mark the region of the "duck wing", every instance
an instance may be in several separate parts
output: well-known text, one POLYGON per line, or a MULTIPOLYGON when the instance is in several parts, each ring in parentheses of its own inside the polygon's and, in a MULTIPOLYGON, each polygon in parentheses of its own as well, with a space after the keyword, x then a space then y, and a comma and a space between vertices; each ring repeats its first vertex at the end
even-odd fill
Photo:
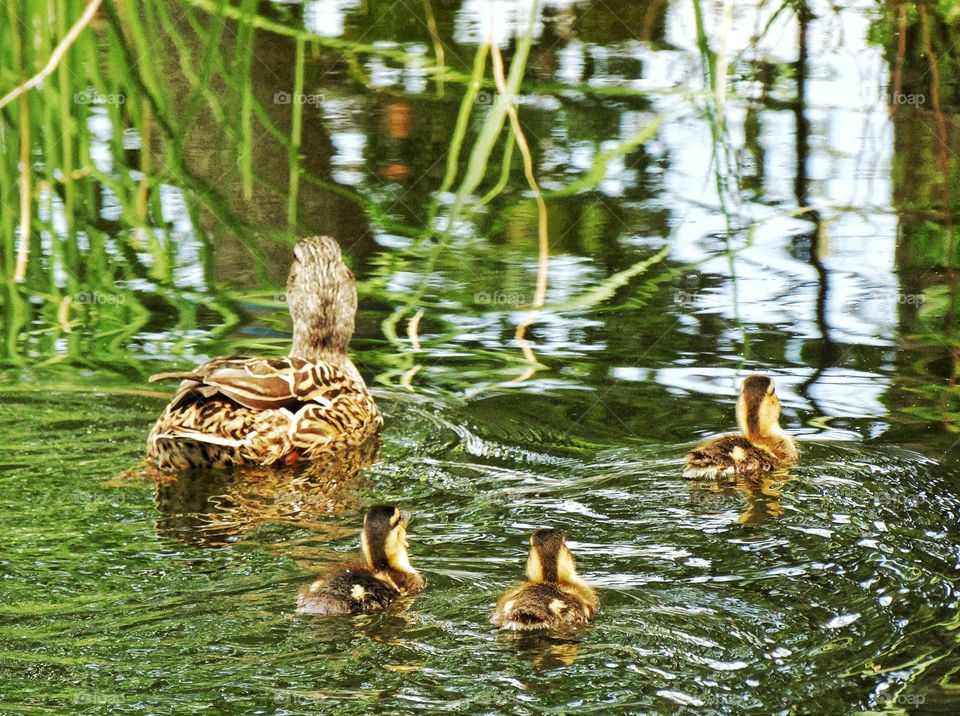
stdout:
POLYGON ((310 362, 294 357, 267 359, 231 357, 212 360, 192 371, 160 373, 150 377, 150 382, 166 380, 185 380, 171 404, 175 406, 191 395, 209 398, 219 393, 245 407, 261 410, 297 407, 304 403, 314 403, 329 407, 333 398, 339 394, 350 380, 337 367, 325 362, 310 362))

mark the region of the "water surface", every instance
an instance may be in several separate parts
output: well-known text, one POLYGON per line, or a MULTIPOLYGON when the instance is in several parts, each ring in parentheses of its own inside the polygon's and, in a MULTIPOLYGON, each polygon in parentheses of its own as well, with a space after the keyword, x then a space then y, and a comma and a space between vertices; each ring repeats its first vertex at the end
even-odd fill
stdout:
MULTIPOLYGON (((371 3, 318 1, 264 6, 256 33, 235 14, 221 22, 205 3, 156 3, 119 16, 107 8, 71 56, 72 77, 31 97, 37 227, 25 284, 5 283, 0 383, 0 578, 0 711, 15 713, 332 712, 595 713, 954 713, 957 708, 958 434, 952 179, 954 99, 946 89, 933 107, 929 61, 916 39, 936 14, 905 16, 911 39, 898 65, 897 11, 863 1, 840 9, 814 2, 809 16, 759 3, 724 4, 547 1, 533 18, 524 2, 371 3), (147 434, 166 397, 145 381, 149 373, 236 352, 282 355, 291 331, 282 292, 293 240, 315 231, 337 235, 358 278, 362 296, 354 355, 387 418, 379 461, 365 468, 357 455, 314 476, 300 470, 211 474, 153 482, 140 467, 147 434), (356 556, 363 511, 372 502, 395 502, 412 511, 411 558, 430 580, 426 592, 381 616, 325 620, 294 614, 297 589, 327 564, 356 556), (801 440, 802 461, 790 474, 728 486, 681 480, 684 451, 704 437, 733 427, 738 381, 756 370, 773 374, 784 406, 783 425, 801 440), (501 635, 487 621, 497 594, 521 578, 529 532, 547 524, 565 529, 584 576, 598 588, 603 607, 594 624, 573 634, 501 635), (506 129, 477 166, 479 181, 469 192, 470 158, 499 102, 488 59, 476 99, 464 104, 475 55, 491 36, 509 64, 531 43, 516 107, 548 210, 550 247, 544 311, 530 312, 538 297, 538 208, 506 129), (454 182, 443 183, 453 136, 466 128, 454 182), (710 85, 718 63, 730 72, 725 96, 710 85), (72 144, 57 139, 60 124, 75 127, 72 144), (930 101, 898 104, 896 92, 930 101), (136 75, 117 71, 139 56, 136 75)), ((6 197, 17 185, 16 151, 0 173, 6 197)), ((5 268, 13 266, 15 227, 4 218, 5 268)))

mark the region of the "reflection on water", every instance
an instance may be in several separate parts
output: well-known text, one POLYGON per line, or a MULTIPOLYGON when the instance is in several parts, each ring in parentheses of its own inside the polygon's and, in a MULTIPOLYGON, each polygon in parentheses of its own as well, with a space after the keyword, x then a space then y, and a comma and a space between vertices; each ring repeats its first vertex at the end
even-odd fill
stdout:
POLYGON ((539 671, 561 670, 565 667, 570 667, 576 663, 579 651, 579 644, 575 638, 549 633, 541 633, 519 632, 500 636, 502 640, 512 640, 516 649, 517 657, 530 659, 539 671))
MULTIPOLYGON (((257 28, 239 20, 251 3, 215 6, 193 1, 106 7, 70 53, 70 69, 28 97, 33 236, 23 284, 5 281, 0 315, 0 508, 4 516, 0 618, 0 711, 152 710, 523 713, 846 712, 900 707, 926 713, 956 712, 958 529, 954 200, 956 101, 951 22, 928 5, 548 0, 537 5, 502 0, 384 3, 338 0, 261 4, 257 28), (283 289, 291 242, 308 233, 336 234, 359 280, 361 299, 355 358, 388 418, 381 451, 310 469, 200 474, 159 482, 114 479, 142 459, 145 436, 165 397, 145 389, 147 374, 228 354, 278 354, 289 344, 283 289), (362 513, 371 502, 394 502, 412 510, 411 559, 429 578, 427 590, 388 614, 344 621, 294 616, 296 590, 325 565, 356 556, 362 513), (487 621, 496 596, 518 579, 531 529, 549 524, 567 531, 583 577, 600 588, 602 608, 594 624, 571 635, 497 635, 487 621), (732 428, 739 380, 757 369, 775 376, 788 430, 800 437, 803 460, 787 474, 721 485, 682 481, 682 456, 697 440, 732 428), (550 218, 546 306, 534 315, 538 217, 515 142, 503 131, 479 154, 501 108, 487 62, 471 99, 473 63, 489 38, 513 61, 532 43, 515 103, 550 218)), ((0 193, 17 196, 21 172, 19 106, 0 109, 0 193)), ((45 63, 56 38, 44 33, 22 47, 0 26, 9 67, 45 63)), ((12 201, 0 224, 4 276, 16 270, 18 206, 12 201)))
POLYGON ((739 478, 732 484, 725 484, 714 481, 708 482, 696 481, 690 482, 690 500, 706 512, 716 509, 727 503, 730 496, 739 496, 742 501, 742 511, 738 519, 743 526, 759 526, 768 520, 782 517, 786 512, 779 499, 782 495, 784 487, 790 480, 789 474, 782 474, 769 477, 755 478, 739 478))
POLYGON ((261 525, 273 523, 292 523, 325 533, 325 524, 316 520, 320 516, 347 510, 361 510, 363 506, 355 494, 362 470, 373 463, 379 451, 379 439, 375 437, 363 445, 326 460, 283 468, 253 468, 233 471, 219 470, 196 471, 176 477, 155 471, 155 507, 165 516, 157 522, 158 534, 198 544, 222 544, 225 539, 247 533, 261 525))

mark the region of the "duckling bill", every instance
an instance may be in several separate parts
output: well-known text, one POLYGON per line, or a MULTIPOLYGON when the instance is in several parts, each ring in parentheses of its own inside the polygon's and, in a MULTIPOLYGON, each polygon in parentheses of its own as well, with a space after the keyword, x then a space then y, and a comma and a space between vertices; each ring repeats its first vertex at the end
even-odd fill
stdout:
POLYGON ((569 626, 589 622, 599 607, 599 601, 593 589, 577 575, 574 557, 565 542, 564 532, 557 529, 539 529, 531 535, 526 570, 528 580, 502 595, 491 617, 491 622, 498 627, 515 630, 525 630, 569 626))
POLYGON ((361 543, 365 563, 342 566, 306 585, 297 597, 297 612, 319 615, 336 615, 370 613, 384 610, 401 597, 418 593, 424 588, 427 580, 410 565, 406 529, 411 514, 389 505, 380 505, 370 508, 365 517, 361 543))
POLYGON ((781 404, 776 394, 772 379, 764 375, 751 375, 744 379, 737 405, 737 420, 741 433, 724 435, 713 439, 689 452, 686 458, 684 477, 713 479, 724 476, 754 475, 790 466, 798 460, 798 451, 794 442, 780 427, 781 404))
POLYGON ((293 323, 293 342, 287 358, 224 357, 214 359, 192 371, 163 373, 152 376, 149 380, 178 380, 182 383, 149 435, 147 457, 161 469, 172 471, 233 466, 286 464, 325 457, 365 443, 382 426, 382 417, 361 376, 346 352, 354 330, 357 296, 354 277, 343 261, 338 243, 328 236, 302 239, 294 249, 294 261, 289 274, 286 297, 293 323))

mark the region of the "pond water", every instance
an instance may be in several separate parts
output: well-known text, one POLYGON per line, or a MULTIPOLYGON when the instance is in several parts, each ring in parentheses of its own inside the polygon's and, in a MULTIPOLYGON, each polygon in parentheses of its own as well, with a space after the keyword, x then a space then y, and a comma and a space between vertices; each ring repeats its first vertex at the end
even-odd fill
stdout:
MULTIPOLYGON (((186 1, 103 10, 71 51, 66 68, 29 98, 35 228, 25 282, 15 284, 18 152, 7 151, 1 172, 5 238, 0 389, 0 712, 7 713, 421 713, 955 713, 960 706, 957 569, 960 557, 954 184, 957 98, 948 90, 953 61, 938 52, 949 22, 930 12, 871 3, 789 5, 608 0, 601 2, 482 0, 382 3, 340 0, 261 4, 256 24, 243 19, 255 6, 186 1), (291 330, 282 292, 293 240, 309 233, 335 234, 358 278, 361 304, 353 353, 387 419, 378 462, 352 455, 312 476, 300 470, 199 474, 154 481, 141 466, 147 433, 168 395, 145 381, 150 373, 233 353, 284 354, 291 330), (426 592, 379 616, 322 620, 293 613, 298 588, 326 565, 355 556, 366 505, 392 501, 411 511, 411 560, 429 578, 426 592), (704 437, 733 428, 737 386, 752 371, 774 375, 784 407, 783 425, 801 441, 802 462, 788 474, 726 486, 681 480, 683 453, 704 437), (530 531, 546 524, 565 529, 584 578, 597 586, 602 606, 595 623, 573 634, 498 635, 487 620, 498 593, 521 579, 530 531), (516 99, 498 89, 485 43, 491 37, 521 81, 516 99), (526 148, 546 205, 547 235, 522 162, 526 148), (525 142, 513 145, 507 107, 517 110, 525 142)), ((18 145, 13 112, 0 127, 6 150, 18 145)), ((81 3, 63 2, 67 18, 80 15, 81 3)))

